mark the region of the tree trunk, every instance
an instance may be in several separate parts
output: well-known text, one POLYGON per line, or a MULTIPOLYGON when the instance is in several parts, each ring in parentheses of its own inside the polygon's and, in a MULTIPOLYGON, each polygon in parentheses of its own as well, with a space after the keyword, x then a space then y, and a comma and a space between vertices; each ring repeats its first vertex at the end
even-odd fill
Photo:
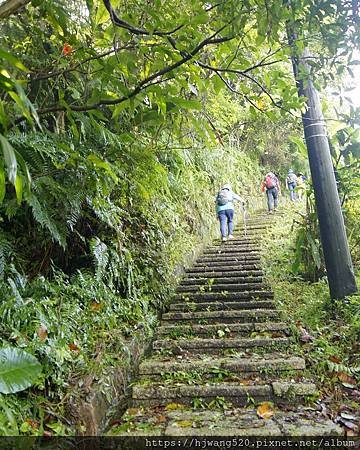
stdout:
POLYGON ((32 0, 7 0, 1 4, 0 7, 0 19, 5 18, 16 12, 27 4, 32 0))
MULTIPOLYGON (((320 233, 331 298, 335 299, 342 298, 357 291, 350 252, 337 187, 325 123, 323 118, 319 96, 311 80, 310 69, 306 62, 308 55, 306 51, 300 60, 295 54, 292 58, 293 69, 299 96, 306 98, 306 110, 302 114, 302 118, 312 179, 315 193, 315 197, 320 229, 320 233)), ((288 30, 289 43, 293 46, 297 36, 292 32, 288 30)))

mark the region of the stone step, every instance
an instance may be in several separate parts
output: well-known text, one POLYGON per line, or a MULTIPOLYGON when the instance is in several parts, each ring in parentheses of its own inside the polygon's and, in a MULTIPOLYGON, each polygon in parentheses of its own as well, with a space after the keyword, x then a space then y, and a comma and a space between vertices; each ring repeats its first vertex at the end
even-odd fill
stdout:
POLYGON ((256 250, 252 250, 236 251, 237 250, 229 252, 225 251, 203 252, 200 258, 211 258, 214 260, 216 260, 221 257, 227 258, 234 257, 236 258, 239 257, 241 258, 249 256, 250 257, 255 257, 253 256, 259 257, 261 256, 260 252, 256 250))
POLYGON ((228 263, 221 261, 212 262, 206 261, 195 263, 191 269, 192 271, 196 271, 199 269, 203 270, 209 267, 210 269, 216 271, 221 271, 221 270, 230 272, 234 270, 257 270, 261 269, 261 262, 257 260, 252 261, 240 261, 228 262, 228 263))
POLYGON ((163 325, 158 328, 156 335, 159 336, 168 336, 172 338, 191 336, 205 336, 209 337, 214 336, 219 337, 219 334, 225 337, 251 336, 254 333, 271 333, 273 332, 288 335, 289 331, 288 324, 281 322, 261 322, 259 323, 254 322, 250 323, 224 323, 200 325, 199 324, 179 325, 163 325))
POLYGON ((219 302, 199 302, 187 303, 189 302, 174 303, 170 305, 170 311, 200 311, 207 310, 205 311, 224 310, 236 310, 259 309, 275 309, 275 303, 272 301, 257 301, 235 302, 219 302))
POLYGON ((117 442, 121 441, 124 449, 147 450, 152 439, 163 441, 161 447, 166 448, 164 443, 175 442, 178 447, 183 448, 193 444, 193 448, 204 448, 205 438, 211 442, 211 447, 205 448, 230 448, 223 445, 234 439, 236 445, 231 448, 263 448, 269 448, 268 444, 284 442, 283 446, 274 448, 288 448, 287 443, 289 436, 292 447, 296 444, 300 447, 300 443, 296 437, 307 436, 314 438, 332 437, 343 436, 343 429, 326 417, 320 411, 312 410, 307 411, 305 416, 303 407, 282 410, 280 405, 273 405, 274 416, 266 420, 258 416, 256 407, 241 409, 235 407, 219 408, 213 407, 206 409, 185 407, 177 402, 178 406, 174 410, 169 403, 169 408, 160 409, 156 406, 136 409, 131 408, 126 411, 120 430, 115 426, 108 434, 117 437, 117 442))
POLYGON ((202 302, 207 301, 209 302, 214 301, 234 301, 248 299, 247 300, 264 298, 271 299, 274 297, 274 293, 269 290, 254 290, 252 291, 248 290, 246 291, 228 292, 200 293, 189 293, 187 294, 183 293, 174 295, 174 304, 182 301, 191 302, 198 301, 202 302))
POLYGON ((229 284, 258 283, 262 283, 264 277, 260 276, 233 276, 213 277, 210 275, 207 277, 193 277, 183 278, 178 286, 194 286, 192 285, 201 286, 217 286, 220 284, 229 284))
POLYGON ((213 283, 204 285, 179 285, 176 292, 183 293, 198 292, 202 293, 206 292, 215 292, 234 291, 238 292, 242 291, 265 290, 263 289, 270 290, 270 285, 261 282, 259 283, 250 282, 248 283, 225 283, 217 284, 213 283))
POLYGON ((279 353, 270 353, 263 355, 252 355, 247 357, 231 356, 220 357, 212 356, 208 356, 200 358, 192 358, 166 361, 156 358, 146 360, 140 365, 139 370, 140 375, 150 377, 154 377, 165 374, 171 374, 177 372, 183 372, 190 374, 195 372, 202 378, 208 375, 212 375, 223 370, 224 375, 229 374, 235 374, 245 378, 252 375, 263 374, 280 374, 284 372, 293 371, 299 372, 305 369, 305 360, 302 358, 279 353))
POLYGON ((214 239, 212 247, 213 246, 217 246, 221 248, 226 248, 227 246, 238 245, 258 245, 262 242, 261 241, 260 237, 254 236, 248 236, 242 235, 244 236, 237 236, 236 238, 230 239, 223 241, 219 238, 218 239, 214 239))
POLYGON ((221 276, 221 275, 214 276, 214 274, 209 272, 209 275, 195 274, 197 277, 193 275, 187 277, 182 280, 179 286, 184 286, 195 285, 202 286, 213 285, 211 286, 222 284, 224 283, 233 284, 239 283, 240 284, 248 282, 259 283, 263 282, 262 271, 257 271, 260 275, 257 276, 248 274, 244 275, 237 273, 232 273, 221 276))
POLYGON ((132 403, 134 407, 139 406, 166 405, 172 402, 181 403, 187 405, 192 405, 195 398, 207 403, 215 401, 221 396, 224 401, 236 406, 243 406, 260 403, 266 401, 289 403, 300 402, 306 397, 317 393, 316 387, 314 383, 298 382, 294 383, 288 382, 259 383, 251 385, 236 383, 228 383, 224 382, 200 384, 193 385, 177 383, 173 386, 154 382, 148 385, 136 384, 133 386, 132 397, 132 403))
POLYGON ((169 312, 162 315, 162 323, 163 325, 171 323, 188 323, 189 321, 198 322, 202 322, 201 325, 213 323, 221 324, 234 323, 262 322, 273 321, 280 321, 279 315, 277 311, 264 309, 256 309, 254 310, 249 310, 229 311, 230 310, 217 311, 181 312, 169 312))
POLYGON ((224 277, 234 277, 261 276, 265 273, 260 269, 243 269, 236 266, 226 266, 224 271, 222 271, 221 267, 215 267, 210 270, 206 270, 206 266, 202 267, 187 269, 186 272, 186 278, 183 279, 186 280, 188 276, 191 280, 192 277, 205 277, 209 278, 224 277))
POLYGON ((255 259, 259 260, 261 256, 259 252, 237 252, 233 253, 215 253, 211 255, 211 254, 208 255, 204 254, 197 259, 197 261, 228 261, 232 259, 239 261, 253 260, 255 259))
POLYGON ((194 267, 203 266, 215 267, 218 266, 224 267, 238 265, 238 266, 243 265, 252 265, 256 264, 259 268, 261 264, 260 257, 250 256, 243 256, 245 257, 231 258, 225 258, 227 257, 219 258, 200 258, 196 260, 194 267))
POLYGON ((258 252, 262 249, 257 245, 246 246, 242 245, 231 245, 233 246, 228 246, 218 247, 220 246, 213 247, 209 247, 204 250, 203 254, 219 254, 238 253, 243 253, 254 252, 254 251, 258 252))
POLYGON ((183 352, 190 352, 193 354, 205 354, 209 353, 213 354, 222 353, 225 349, 238 350, 254 348, 259 348, 284 347, 290 344, 289 338, 285 337, 281 337, 271 338, 272 337, 260 337, 253 338, 228 338, 224 339, 202 338, 196 338, 188 339, 180 338, 175 340, 167 339, 155 340, 153 343, 153 350, 159 350, 176 351, 177 354, 183 352))

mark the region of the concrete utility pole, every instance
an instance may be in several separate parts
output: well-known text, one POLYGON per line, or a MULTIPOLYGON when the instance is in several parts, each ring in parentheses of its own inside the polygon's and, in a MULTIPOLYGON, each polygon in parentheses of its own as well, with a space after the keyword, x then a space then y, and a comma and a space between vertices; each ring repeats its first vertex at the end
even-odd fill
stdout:
MULTIPOLYGON (((292 59, 293 69, 299 96, 306 98, 306 110, 302 114, 302 119, 315 195, 316 205, 319 222, 321 239, 331 298, 335 299, 342 298, 357 291, 357 289, 341 207, 331 156, 325 124, 321 108, 320 99, 311 79, 310 68, 306 61, 309 56, 305 50, 301 58, 297 57, 295 51, 292 59)), ((296 38, 295 32, 289 26, 288 31, 289 42, 293 49, 296 38)))

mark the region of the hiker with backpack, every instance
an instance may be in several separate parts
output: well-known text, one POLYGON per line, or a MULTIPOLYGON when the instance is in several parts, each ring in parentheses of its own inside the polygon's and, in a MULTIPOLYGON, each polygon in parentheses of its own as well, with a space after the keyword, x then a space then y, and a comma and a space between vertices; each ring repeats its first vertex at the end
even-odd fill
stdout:
POLYGON ((244 204, 245 202, 240 196, 233 192, 230 184, 225 184, 218 193, 216 197, 216 211, 220 224, 220 229, 222 242, 228 239, 233 239, 233 230, 234 226, 233 222, 234 210, 234 201, 238 201, 244 204))
POLYGON ((276 209, 278 205, 278 198, 281 193, 280 188, 280 183, 276 175, 272 172, 268 172, 262 182, 261 187, 261 191, 266 193, 267 196, 268 214, 272 214, 276 209))
POLYGON ((289 189, 290 195, 290 200, 292 201, 296 201, 297 197, 295 190, 297 185, 297 177, 293 170, 291 169, 289 169, 287 178, 286 179, 286 183, 288 191, 289 189))
POLYGON ((306 190, 306 179, 305 175, 300 172, 297 175, 297 184, 296 188, 297 196, 300 202, 303 198, 304 194, 306 190))

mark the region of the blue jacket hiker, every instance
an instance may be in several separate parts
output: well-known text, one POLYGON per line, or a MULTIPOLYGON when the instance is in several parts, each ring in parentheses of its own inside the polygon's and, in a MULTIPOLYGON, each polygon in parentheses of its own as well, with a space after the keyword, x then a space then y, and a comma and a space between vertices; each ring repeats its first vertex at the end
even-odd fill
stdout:
POLYGON ((216 197, 216 211, 220 224, 220 229, 222 241, 233 238, 233 230, 234 226, 233 222, 234 210, 234 201, 239 201, 243 203, 245 202, 240 196, 233 192, 230 184, 225 184, 218 193, 216 197))
POLYGON ((286 177, 286 181, 287 187, 290 192, 290 199, 291 201, 295 201, 297 199, 297 195, 296 194, 295 189, 297 185, 297 177, 293 170, 291 169, 289 169, 287 179, 286 177))

